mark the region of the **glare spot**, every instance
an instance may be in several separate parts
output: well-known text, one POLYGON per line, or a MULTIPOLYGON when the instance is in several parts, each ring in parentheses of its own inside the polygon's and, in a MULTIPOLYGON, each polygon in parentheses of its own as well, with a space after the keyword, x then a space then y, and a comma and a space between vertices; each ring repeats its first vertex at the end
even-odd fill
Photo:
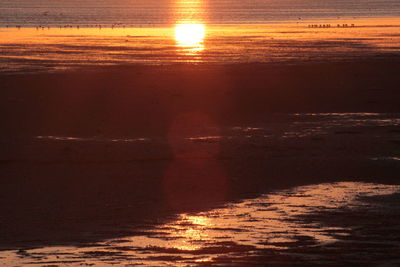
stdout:
POLYGON ((189 47, 196 48, 203 47, 203 44, 205 36, 205 26, 202 24, 177 24, 175 30, 175 38, 178 46, 183 47, 189 47))

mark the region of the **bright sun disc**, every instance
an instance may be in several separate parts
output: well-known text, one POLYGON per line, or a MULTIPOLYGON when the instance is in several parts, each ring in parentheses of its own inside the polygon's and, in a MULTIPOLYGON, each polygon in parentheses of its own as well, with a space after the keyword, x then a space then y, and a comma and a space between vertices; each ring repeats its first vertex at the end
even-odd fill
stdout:
POLYGON ((191 47, 201 46, 204 40, 205 36, 205 26, 201 24, 178 24, 180 25, 176 25, 175 32, 175 38, 178 44, 178 45, 182 46, 191 47))

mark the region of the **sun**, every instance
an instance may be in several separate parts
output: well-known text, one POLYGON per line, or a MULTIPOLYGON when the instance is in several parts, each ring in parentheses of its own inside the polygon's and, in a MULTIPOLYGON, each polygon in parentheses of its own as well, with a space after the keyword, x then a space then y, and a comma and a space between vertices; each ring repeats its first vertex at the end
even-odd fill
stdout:
POLYGON ((205 35, 205 26, 202 24, 178 24, 175 28, 175 38, 178 45, 184 47, 198 47, 202 46, 204 41, 205 35))

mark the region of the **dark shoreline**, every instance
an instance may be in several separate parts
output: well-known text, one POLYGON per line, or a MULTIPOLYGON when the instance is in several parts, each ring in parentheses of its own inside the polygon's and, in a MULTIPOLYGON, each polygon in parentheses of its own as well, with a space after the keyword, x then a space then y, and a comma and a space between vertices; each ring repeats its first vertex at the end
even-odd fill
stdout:
POLYGON ((400 62, 397 58, 392 61, 382 62, 369 61, 348 63, 326 63, 295 65, 278 64, 196 65, 185 64, 164 66, 121 66, 52 73, 18 74, 0 74, 0 117, 2 122, 0 164, 1 175, 0 236, 0 249, 67 244, 84 245, 103 239, 133 235, 143 227, 148 227, 181 212, 207 209, 228 201, 252 197, 269 191, 298 185, 347 180, 399 184, 400 167, 398 162, 372 161, 370 157, 400 155, 399 127, 354 127, 349 130, 338 128, 322 139, 308 138, 290 141, 274 139, 266 143, 248 143, 236 144, 226 141, 186 145, 175 140, 179 137, 223 135, 227 128, 239 125, 269 125, 273 131, 275 125, 281 126, 292 122, 284 116, 277 118, 276 114, 348 112, 400 113, 399 69, 400 62), (35 136, 114 137, 127 138, 154 137, 160 142, 119 144, 37 141, 35 136), (173 177, 186 177, 183 183, 173 177))

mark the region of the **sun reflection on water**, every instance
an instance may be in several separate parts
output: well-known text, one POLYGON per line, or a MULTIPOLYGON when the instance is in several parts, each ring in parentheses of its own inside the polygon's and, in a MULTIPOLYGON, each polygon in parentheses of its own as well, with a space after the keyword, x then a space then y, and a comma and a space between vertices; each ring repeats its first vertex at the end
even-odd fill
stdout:
POLYGON ((204 22, 207 11, 205 7, 205 1, 201 0, 176 0, 175 5, 175 18, 176 22, 175 27, 175 37, 176 45, 181 53, 188 55, 195 55, 200 51, 204 50, 204 42, 206 35, 206 27, 204 22))

